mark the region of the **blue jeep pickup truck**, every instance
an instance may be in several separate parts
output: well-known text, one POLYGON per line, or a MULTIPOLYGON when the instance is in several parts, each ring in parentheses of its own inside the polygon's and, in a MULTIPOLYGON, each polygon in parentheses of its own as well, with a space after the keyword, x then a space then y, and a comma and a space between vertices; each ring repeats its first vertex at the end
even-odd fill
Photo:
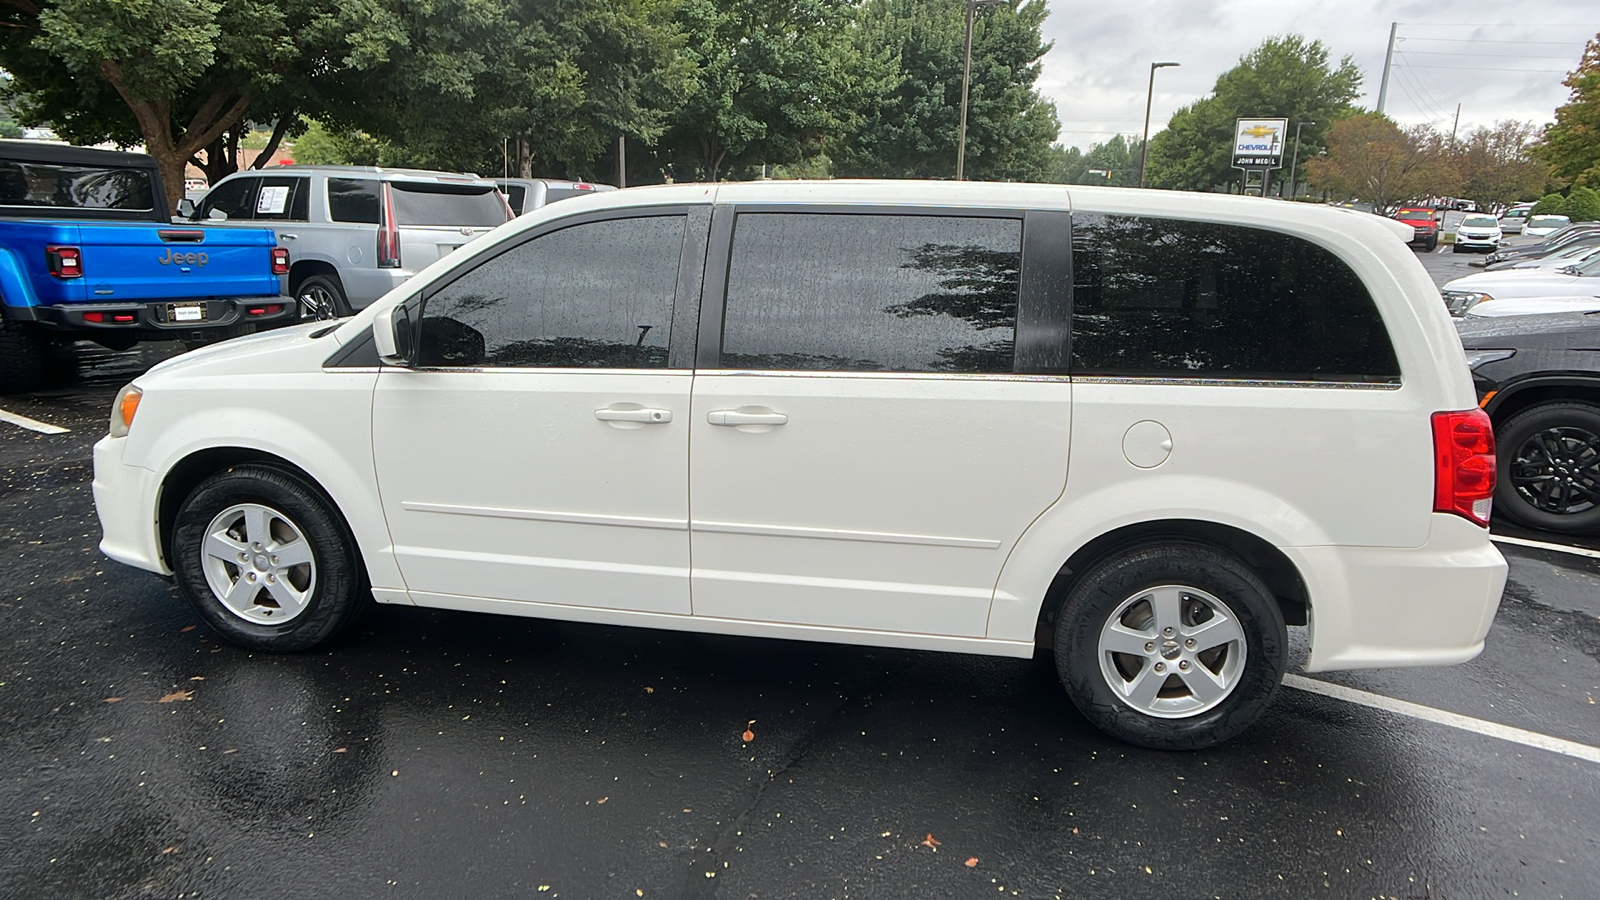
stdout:
POLYGON ((271 229, 215 229, 193 224, 175 226, 154 159, 145 155, 22 141, 0 141, 0 393, 27 391, 40 385, 47 351, 80 340, 91 340, 113 350, 124 350, 145 339, 178 339, 193 347, 249 332, 258 324, 299 318, 293 299, 282 295, 280 277, 289 271, 288 251, 277 246, 271 229))

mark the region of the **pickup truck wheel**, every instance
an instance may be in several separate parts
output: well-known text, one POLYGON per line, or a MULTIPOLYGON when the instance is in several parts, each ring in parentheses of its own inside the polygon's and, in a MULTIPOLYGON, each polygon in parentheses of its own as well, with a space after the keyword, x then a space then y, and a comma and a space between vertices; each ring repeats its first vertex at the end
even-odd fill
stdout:
POLYGON ((0 393, 18 393, 36 390, 40 385, 44 376, 46 343, 44 337, 29 323, 0 320, 0 393))
POLYGON ((320 492, 289 472, 262 465, 239 465, 210 476, 187 497, 177 513, 172 541, 172 559, 180 591, 209 626, 229 641, 251 649, 282 652, 302 651, 329 639, 351 625, 372 602, 360 556, 342 518, 320 492))
POLYGON ((1424 249, 1428 252, 1432 252, 1437 248, 1438 240, 1437 236, 1429 238, 1424 245, 1424 249))
POLYGON ((1287 632, 1282 614, 1270 590, 1250 568, 1232 556, 1205 544, 1177 540, 1132 547, 1099 563, 1082 576, 1064 602, 1057 619, 1054 642, 1058 675, 1076 706, 1098 728, 1128 743, 1158 749, 1196 749, 1215 745, 1243 731, 1261 715, 1277 691, 1286 667, 1287 632))
POLYGON ((311 275, 301 282, 296 294, 302 320, 327 320, 350 315, 351 313, 341 285, 336 277, 325 275, 311 275))

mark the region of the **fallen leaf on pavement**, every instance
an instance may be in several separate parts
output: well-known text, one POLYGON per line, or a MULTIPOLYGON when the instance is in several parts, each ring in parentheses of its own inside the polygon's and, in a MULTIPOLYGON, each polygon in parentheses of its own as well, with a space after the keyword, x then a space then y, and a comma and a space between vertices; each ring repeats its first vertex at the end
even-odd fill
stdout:
POLYGON ((752 730, 748 728, 741 735, 743 741, 747 743, 753 741, 755 736, 752 730))
POLYGON ((194 690, 180 690, 164 695, 159 699, 158 703, 168 703, 182 701, 193 701, 194 690))
POLYGON ((121 701, 123 698, 119 696, 114 696, 105 698, 103 702, 108 703, 113 703, 121 701))
POLYGON ((609 796, 605 796, 596 801, 597 804, 604 804, 609 800, 609 796))
POLYGON ((169 846, 161 851, 163 855, 166 855, 178 852, 180 849, 176 846, 169 846))
POLYGON ((652 686, 645 686, 644 691, 648 694, 653 694, 656 689, 652 686))
POLYGON ((197 626, 191 624, 180 629, 180 633, 186 633, 194 630, 197 626))
POLYGON ((965 866, 971 868, 976 867, 979 863, 979 859, 976 857, 970 857, 965 862, 965 866))
POLYGON ((338 754, 347 753, 347 748, 345 747, 339 747, 331 752, 338 754))
POLYGON ((204 676, 194 676, 189 679, 191 681, 202 681, 206 680, 204 676))
POLYGON ((935 848, 941 844, 930 832, 921 843, 924 846, 931 848, 935 848))

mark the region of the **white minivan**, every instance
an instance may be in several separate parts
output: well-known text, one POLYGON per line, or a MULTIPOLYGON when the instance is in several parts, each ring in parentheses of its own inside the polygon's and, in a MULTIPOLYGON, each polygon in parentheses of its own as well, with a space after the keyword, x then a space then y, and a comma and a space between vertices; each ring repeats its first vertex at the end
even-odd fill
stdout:
POLYGON ((1308 670, 1463 663, 1481 652, 1507 573, 1486 532, 1495 467, 1490 422, 1478 408, 1458 340, 1429 276, 1383 220, 1251 198, 1105 188, 925 182, 769 182, 641 188, 574 198, 521 217, 430 267, 353 318, 238 339, 158 364, 118 395, 108 436, 96 446, 94 492, 110 558, 170 576, 210 627, 244 647, 292 652, 321 644, 376 602, 728 634, 1025 657, 1050 648, 1069 696, 1094 724, 1129 742, 1161 748, 1207 747, 1244 729, 1271 701, 1290 659, 1285 625, 1308 626, 1308 670))

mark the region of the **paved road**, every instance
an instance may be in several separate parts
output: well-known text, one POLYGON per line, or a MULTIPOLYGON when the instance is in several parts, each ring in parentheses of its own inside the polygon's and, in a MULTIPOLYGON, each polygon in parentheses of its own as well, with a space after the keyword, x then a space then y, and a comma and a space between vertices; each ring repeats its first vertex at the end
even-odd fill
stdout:
POLYGON ((1600 559, 1507 545, 1512 581, 1484 656, 1463 667, 1318 675, 1318 681, 1422 705, 1394 711, 1287 687, 1259 726, 1221 749, 1178 755, 1114 744, 1085 724, 1042 663, 631 630, 384 607, 332 649, 289 657, 253 654, 219 642, 183 605, 165 581, 100 558, 89 487, 90 454, 118 385, 176 348, 157 345, 132 354, 88 353, 79 378, 0 406, 72 430, 53 436, 0 426, 0 898, 350 897, 415 898, 1208 897, 1593 898, 1600 873, 1600 575, 1600 559), (1482 720, 1439 725, 1435 710, 1482 720))

